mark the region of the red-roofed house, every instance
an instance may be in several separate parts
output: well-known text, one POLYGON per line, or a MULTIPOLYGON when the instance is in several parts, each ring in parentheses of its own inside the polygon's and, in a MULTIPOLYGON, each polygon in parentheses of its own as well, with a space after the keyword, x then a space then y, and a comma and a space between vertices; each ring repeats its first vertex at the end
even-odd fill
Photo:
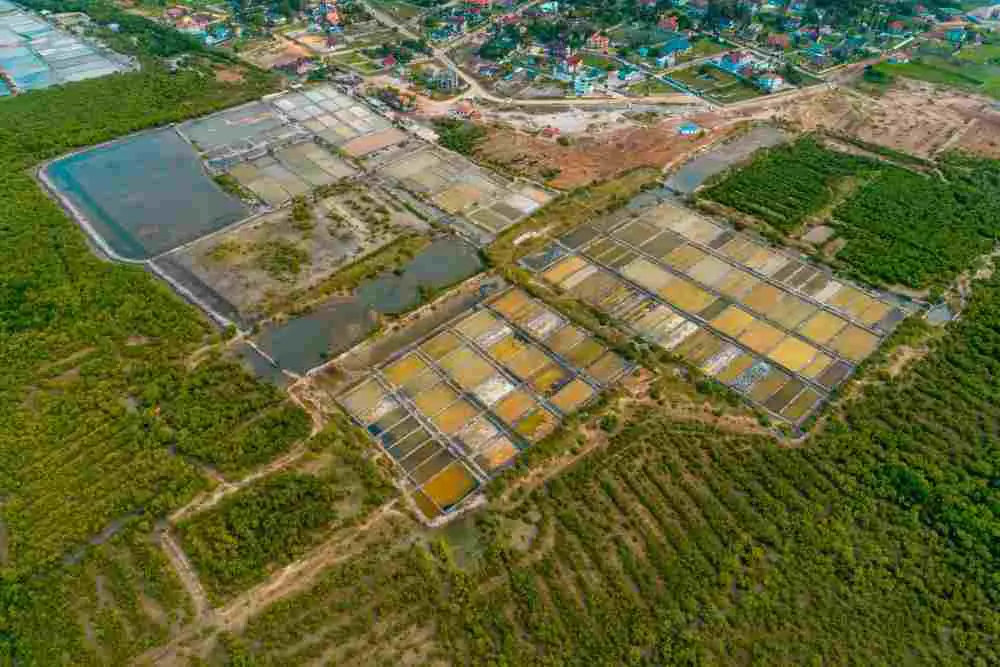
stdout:
POLYGON ((787 49, 790 44, 790 37, 786 34, 770 34, 767 39, 767 45, 772 48, 781 49, 787 49))
POLYGON ((677 31, 679 26, 678 18, 675 16, 664 15, 659 18, 658 27, 664 30, 671 31, 677 31))
POLYGON ((601 35, 600 33, 595 33, 589 37, 587 42, 588 48, 599 50, 607 50, 610 46, 610 38, 605 35, 601 35))

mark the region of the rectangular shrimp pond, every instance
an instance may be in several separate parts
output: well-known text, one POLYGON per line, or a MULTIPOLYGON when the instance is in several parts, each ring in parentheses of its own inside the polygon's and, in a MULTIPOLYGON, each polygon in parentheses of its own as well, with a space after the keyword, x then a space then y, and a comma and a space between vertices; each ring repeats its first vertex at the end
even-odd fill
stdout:
POLYGON ((338 400, 355 421, 362 425, 396 463, 425 518, 433 520, 455 510, 470 495, 515 460, 520 452, 554 432, 564 418, 593 401, 599 394, 633 369, 631 365, 596 339, 520 289, 512 288, 482 303, 380 364, 371 376, 341 393, 338 400))
POLYGON ((208 173, 195 149, 171 127, 127 137, 119 141, 89 149, 54 161, 43 170, 42 176, 59 194, 62 200, 90 225, 112 254, 131 260, 145 260, 247 217, 250 211, 240 200, 224 192, 208 173))
POLYGON ((872 353, 906 314, 893 304, 758 239, 717 224, 675 203, 663 202, 630 219, 613 218, 583 225, 523 263, 548 283, 612 317, 624 329, 679 356, 705 374, 734 389, 775 418, 797 425, 818 409, 830 395, 872 353))

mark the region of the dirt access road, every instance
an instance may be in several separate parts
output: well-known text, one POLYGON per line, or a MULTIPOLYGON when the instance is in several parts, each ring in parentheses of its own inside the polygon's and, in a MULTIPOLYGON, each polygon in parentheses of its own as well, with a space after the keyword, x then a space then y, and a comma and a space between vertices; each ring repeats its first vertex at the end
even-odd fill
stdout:
POLYGON ((194 573, 179 547, 167 536, 164 542, 169 556, 174 548, 182 566, 178 570, 186 589, 192 596, 196 613, 195 620, 167 644, 150 650, 136 659, 134 665, 189 665, 194 657, 202 655, 211 645, 217 633, 238 630, 244 627, 249 619, 273 603, 307 589, 330 567, 361 553, 370 541, 379 539, 382 528, 391 529, 391 519, 404 516, 397 508, 398 499, 394 499, 373 512, 364 523, 337 533, 303 557, 274 573, 265 581, 240 595, 221 607, 212 609, 195 575, 193 582, 184 572, 194 573))

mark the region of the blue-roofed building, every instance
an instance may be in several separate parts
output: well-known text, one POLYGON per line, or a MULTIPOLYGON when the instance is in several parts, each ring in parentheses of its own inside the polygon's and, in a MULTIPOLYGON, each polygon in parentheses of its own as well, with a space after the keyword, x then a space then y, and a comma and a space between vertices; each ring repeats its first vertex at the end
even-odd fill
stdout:
POLYGON ((690 121, 686 121, 679 126, 677 132, 682 136, 693 136, 698 134, 701 130, 700 126, 690 121))
POLYGON ((667 40, 661 48, 661 53, 667 55, 674 55, 682 53, 685 53, 691 49, 690 41, 685 35, 677 35, 667 40))
POLYGON ((963 42, 966 36, 966 32, 964 27, 955 27, 946 30, 945 37, 947 41, 957 44, 963 42))
POLYGON ((768 93, 778 92, 784 85, 784 79, 780 75, 773 73, 769 73, 759 76, 756 81, 759 87, 764 91, 768 93))

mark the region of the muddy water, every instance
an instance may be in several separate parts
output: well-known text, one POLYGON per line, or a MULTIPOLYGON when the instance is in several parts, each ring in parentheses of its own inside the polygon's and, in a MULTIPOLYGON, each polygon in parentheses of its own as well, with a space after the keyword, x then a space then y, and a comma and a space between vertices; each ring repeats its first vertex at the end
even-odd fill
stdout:
POLYGON ((725 143, 702 154, 687 162, 668 178, 666 186, 672 190, 685 195, 693 192, 713 176, 721 173, 732 166, 747 159, 760 148, 771 147, 788 141, 791 137, 782 130, 769 126, 757 126, 736 140, 725 143))
POLYGON ((421 304, 424 291, 445 288, 480 272, 484 268, 475 248, 461 240, 449 238, 436 241, 423 250, 398 272, 390 272, 361 284, 354 296, 334 298, 310 313, 295 318, 279 326, 266 328, 257 339, 257 344, 283 368, 301 374, 352 347, 369 335, 378 325, 378 315, 397 315, 413 309, 421 304))

